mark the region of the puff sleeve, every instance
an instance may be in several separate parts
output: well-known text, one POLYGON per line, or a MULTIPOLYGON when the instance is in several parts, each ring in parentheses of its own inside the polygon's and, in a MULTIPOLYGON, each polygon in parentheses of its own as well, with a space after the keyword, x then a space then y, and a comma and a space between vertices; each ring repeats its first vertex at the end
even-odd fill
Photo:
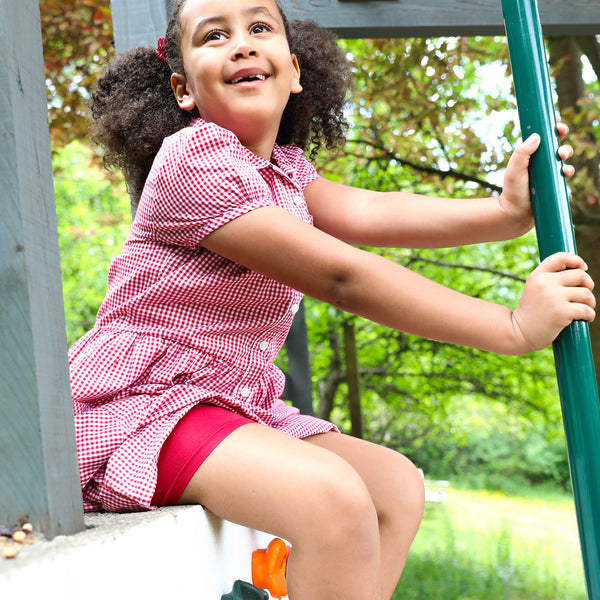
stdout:
POLYGON ((207 235, 233 219, 257 208, 276 204, 270 189, 259 171, 269 163, 247 150, 232 133, 213 124, 205 123, 198 126, 190 127, 167 139, 158 154, 147 181, 136 218, 136 225, 150 237, 160 242, 196 248, 207 235))

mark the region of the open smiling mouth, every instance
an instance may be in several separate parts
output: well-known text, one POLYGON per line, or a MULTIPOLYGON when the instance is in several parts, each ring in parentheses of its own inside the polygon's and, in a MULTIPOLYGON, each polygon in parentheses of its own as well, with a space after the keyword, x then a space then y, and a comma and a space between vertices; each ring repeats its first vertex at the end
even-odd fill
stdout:
POLYGON ((269 77, 265 75, 260 75, 256 74, 258 75, 251 75, 243 77, 236 78, 229 81, 228 83, 232 84, 236 84, 244 82, 263 81, 264 81, 269 77))

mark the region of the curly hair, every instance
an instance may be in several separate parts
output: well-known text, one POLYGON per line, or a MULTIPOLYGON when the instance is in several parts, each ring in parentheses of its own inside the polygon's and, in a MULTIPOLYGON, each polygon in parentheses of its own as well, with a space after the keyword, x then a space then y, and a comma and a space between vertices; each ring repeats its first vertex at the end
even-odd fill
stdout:
MULTIPOLYGON (((181 49, 182 25, 179 14, 188 0, 176 0, 166 33, 166 45, 167 63, 161 61, 153 48, 139 47, 128 50, 117 56, 98 80, 90 102, 92 121, 90 134, 93 141, 104 148, 104 166, 122 169, 134 206, 138 202, 153 161, 165 137, 189 125, 196 114, 180 109, 171 88, 170 77, 173 72, 185 74, 181 49)), ((310 148, 312 158, 321 148, 334 149, 344 144, 346 124, 343 111, 350 84, 350 67, 333 34, 313 21, 287 21, 279 3, 275 0, 284 22, 290 50, 297 56, 301 71, 302 93, 292 95, 284 111, 276 142, 281 145, 294 144, 306 151, 310 148)))

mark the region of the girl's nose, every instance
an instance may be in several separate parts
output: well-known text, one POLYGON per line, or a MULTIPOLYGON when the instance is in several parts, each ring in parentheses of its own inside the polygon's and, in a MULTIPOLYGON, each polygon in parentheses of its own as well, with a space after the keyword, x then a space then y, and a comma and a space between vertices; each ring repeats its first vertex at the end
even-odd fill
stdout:
POLYGON ((254 56, 257 54, 255 46, 253 43, 252 36, 241 34, 233 38, 233 44, 231 56, 232 60, 254 56))

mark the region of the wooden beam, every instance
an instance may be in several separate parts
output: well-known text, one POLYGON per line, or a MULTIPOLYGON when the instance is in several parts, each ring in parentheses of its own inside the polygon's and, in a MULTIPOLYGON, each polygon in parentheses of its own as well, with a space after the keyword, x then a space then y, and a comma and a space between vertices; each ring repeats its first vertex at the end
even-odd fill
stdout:
MULTIPOLYGON (((342 38, 426 37, 453 36, 505 35, 500 0, 280 0, 289 19, 312 19, 333 30, 342 38)), ((157 38, 165 33, 169 10, 169 0, 111 0, 116 49, 118 53, 136 45, 153 46, 157 38)), ((540 15, 545 35, 588 35, 600 34, 600 3, 587 0, 539 0, 540 15)))
POLYGON ((157 37, 165 35, 169 12, 170 0, 111 0, 111 7, 115 45, 117 53, 136 46, 145 46, 156 47, 157 37))
MULTIPOLYGON (((284 11, 290 19, 312 19, 333 30, 342 38, 432 37, 449 36, 505 35, 500 0, 281 0, 284 11)), ((581 35, 600 34, 600 2, 587 0, 539 0, 540 15, 545 35, 581 35)))
POLYGON ((2 216, 0 223, 0 404, 0 523, 10 523, 26 515, 33 525, 48 537, 80 531, 84 527, 77 461, 67 357, 67 349, 53 186, 40 22, 39 0, 0 0, 0 146, 3 150, 0 165, 0 181, 2 216))

